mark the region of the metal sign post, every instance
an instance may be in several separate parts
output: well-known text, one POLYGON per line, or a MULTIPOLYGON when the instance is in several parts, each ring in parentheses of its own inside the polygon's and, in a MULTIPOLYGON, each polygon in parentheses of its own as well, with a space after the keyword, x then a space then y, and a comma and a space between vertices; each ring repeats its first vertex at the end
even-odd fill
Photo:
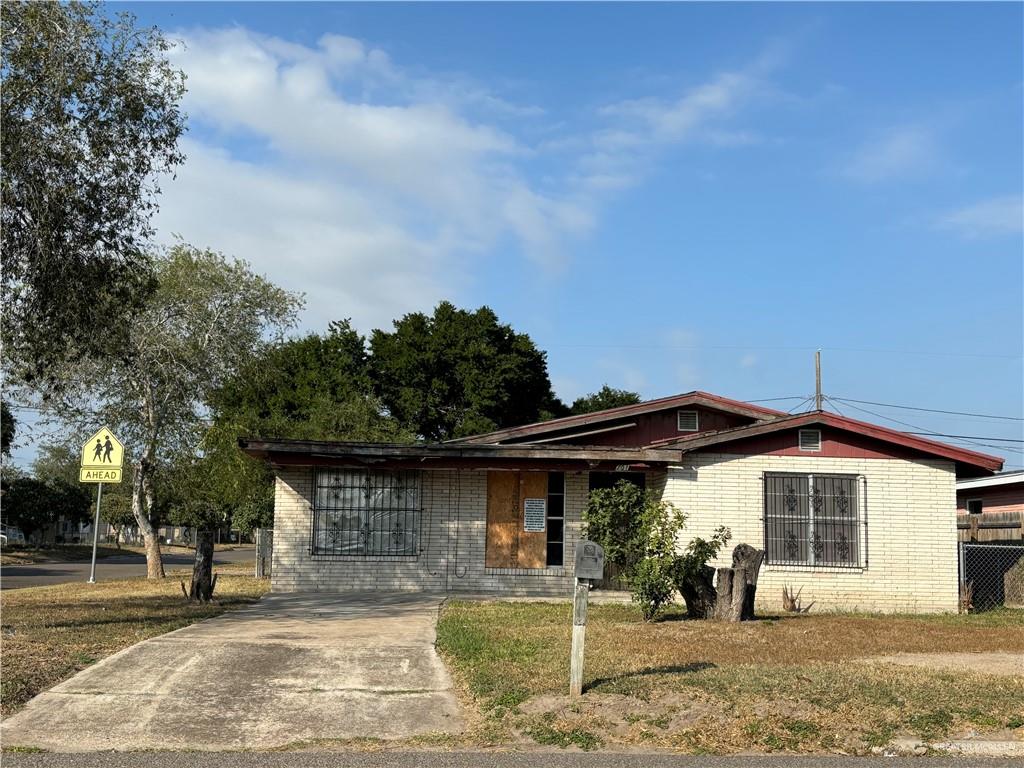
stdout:
POLYGON ((98 536, 100 517, 101 502, 103 483, 98 483, 97 488, 97 494, 96 507, 94 519, 94 536, 92 552, 90 575, 87 583, 95 583, 95 575, 97 554, 98 536))
POLYGON ((580 540, 576 547, 574 575, 575 581, 573 608, 573 622, 570 669, 570 696, 575 697, 582 696, 585 636, 590 585, 590 580, 599 580, 603 579, 604 563, 604 553, 602 547, 592 541, 580 540))
POLYGON ((89 438, 83 446, 81 456, 80 482, 98 484, 94 525, 94 536, 89 583, 95 583, 95 578, 102 491, 103 483, 120 483, 122 479, 122 470, 124 455, 124 446, 108 428, 104 427, 89 438))

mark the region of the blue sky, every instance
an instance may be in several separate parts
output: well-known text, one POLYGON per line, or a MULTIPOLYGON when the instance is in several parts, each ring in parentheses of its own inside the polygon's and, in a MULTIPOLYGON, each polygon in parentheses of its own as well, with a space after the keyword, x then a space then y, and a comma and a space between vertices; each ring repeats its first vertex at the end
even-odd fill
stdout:
MULTIPOLYGON (((844 398, 1024 417, 1024 237, 1022 233, 1022 21, 1022 4, 270 4, 144 3, 124 6, 183 42, 172 55, 189 76, 187 163, 165 188, 157 224, 165 240, 175 234, 247 259, 283 286, 307 293, 303 329, 323 329, 330 319, 350 317, 364 332, 447 298, 466 308, 486 304, 548 351, 555 390, 566 401, 608 383, 654 397, 698 388, 746 400, 811 394, 814 348, 824 348, 824 391, 844 398)), ((1022 423, 861 406, 937 432, 1021 439, 1022 423)), ((1023 465, 1020 443, 1001 451, 1011 465, 1023 465)), ((847 405, 845 414, 898 426, 847 405)))

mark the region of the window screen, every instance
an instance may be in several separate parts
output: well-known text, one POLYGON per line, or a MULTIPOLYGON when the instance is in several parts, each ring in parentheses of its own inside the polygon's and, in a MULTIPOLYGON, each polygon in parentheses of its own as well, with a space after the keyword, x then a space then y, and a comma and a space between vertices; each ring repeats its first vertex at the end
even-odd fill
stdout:
POLYGON ((766 473, 764 477, 764 515, 766 560, 770 564, 804 565, 836 567, 860 567, 860 519, 857 492, 857 476, 784 473, 766 473))
POLYGON ((421 491, 420 474, 415 471, 374 471, 354 469, 317 469, 315 473, 311 551, 313 555, 392 556, 417 555, 421 508, 421 491))

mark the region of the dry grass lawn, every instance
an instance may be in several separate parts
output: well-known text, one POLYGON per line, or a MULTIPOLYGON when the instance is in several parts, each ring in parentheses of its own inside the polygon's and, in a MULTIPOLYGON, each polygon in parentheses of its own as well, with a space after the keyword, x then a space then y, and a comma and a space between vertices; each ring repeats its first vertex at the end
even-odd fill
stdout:
POLYGON ((576 703, 566 698, 571 616, 569 604, 460 602, 446 605, 438 628, 438 645, 480 714, 477 739, 492 743, 518 739, 590 749, 605 744, 642 744, 692 752, 733 752, 741 750, 863 752, 903 735, 927 739, 955 736, 969 729, 1010 738, 1024 738, 1024 662, 1018 675, 988 675, 958 670, 901 666, 863 659, 909 653, 1000 652, 1024 655, 1024 612, 1003 611, 967 616, 790 615, 742 624, 687 621, 676 611, 659 623, 645 624, 631 605, 591 606, 587 632, 586 695, 576 703))
POLYGON ((221 613, 228 608, 253 601, 266 592, 270 585, 267 581, 228 572, 218 566, 219 575, 214 602, 207 605, 187 603, 180 592, 179 578, 188 578, 187 574, 175 573, 160 582, 135 579, 88 584, 77 583, 4 591, 0 596, 0 618, 2 625, 2 644, 0 648, 0 713, 6 716, 20 709, 29 699, 104 657, 140 641, 221 613))

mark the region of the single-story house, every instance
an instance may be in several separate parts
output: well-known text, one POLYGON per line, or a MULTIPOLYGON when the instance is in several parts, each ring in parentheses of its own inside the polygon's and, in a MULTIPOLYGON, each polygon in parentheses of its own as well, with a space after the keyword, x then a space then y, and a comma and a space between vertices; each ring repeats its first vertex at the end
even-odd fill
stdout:
MULTIPOLYGON (((273 591, 417 590, 568 597, 572 589, 574 552, 589 491, 626 479, 640 483, 687 515, 686 536, 709 537, 719 525, 731 529, 733 545, 744 542, 767 551, 757 594, 762 607, 779 607, 783 584, 802 589, 804 602, 815 601, 818 608, 900 611, 956 611, 957 597, 956 479, 986 476, 1002 468, 1002 459, 822 411, 791 414, 702 392, 693 392, 598 412, 556 419, 437 444, 383 444, 254 439, 240 441, 245 452, 266 459, 276 472, 273 591)), ((728 564, 729 551, 715 564, 728 564)))
POLYGON ((1019 541, 1024 538, 1024 470, 998 473, 985 477, 959 479, 956 485, 957 514, 961 540, 986 542, 993 541, 1019 541))

